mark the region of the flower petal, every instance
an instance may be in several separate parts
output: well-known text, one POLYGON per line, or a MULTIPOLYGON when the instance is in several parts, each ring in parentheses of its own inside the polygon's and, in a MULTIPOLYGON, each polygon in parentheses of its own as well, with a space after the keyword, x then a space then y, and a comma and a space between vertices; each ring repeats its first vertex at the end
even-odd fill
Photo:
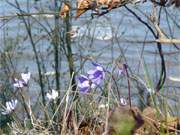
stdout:
POLYGON ((155 92, 155 90, 150 88, 147 88, 147 90, 150 94, 154 94, 155 92))
POLYGON ((8 112, 5 110, 1 112, 2 115, 6 115, 10 113, 11 112, 8 112))
POLYGON ((18 101, 16 98, 14 101, 14 110, 16 108, 18 101))
POLYGON ((30 79, 31 73, 29 72, 27 73, 21 73, 22 80, 27 84, 30 79))
POLYGON ((52 95, 49 93, 47 93, 46 96, 49 100, 52 100, 52 95))
POLYGON ((93 64, 92 62, 93 66, 97 69, 95 70, 104 71, 103 67, 99 64, 97 63, 95 63, 93 62, 93 64))
POLYGON ((12 85, 17 88, 21 88, 24 87, 24 82, 20 80, 15 80, 15 83, 12 85))
POLYGON ((90 89, 90 87, 84 87, 80 89, 80 92, 84 94, 88 92, 90 89))
POLYGON ((88 77, 84 75, 80 75, 80 77, 78 77, 78 79, 80 82, 81 83, 82 83, 87 80, 88 80, 88 77))
POLYGON ((55 100, 58 96, 58 92, 53 89, 52 92, 52 98, 55 100))
POLYGON ((92 82, 93 84, 98 85, 101 83, 102 79, 100 78, 95 78, 97 79, 93 79, 92 82))
POLYGON ((118 75, 120 76, 124 74, 124 70, 120 69, 118 69, 118 75))
POLYGON ((120 104, 124 106, 128 104, 127 103, 125 99, 124 98, 120 98, 120 104))
POLYGON ((5 115, 9 114, 16 108, 18 100, 17 102, 17 98, 16 100, 7 101, 6 104, 6 106, 1 113, 1 114, 5 115))
POLYGON ((11 107, 11 102, 9 101, 7 102, 6 103, 6 109, 7 111, 11 111, 12 105, 11 107))
POLYGON ((95 80, 95 78, 103 77, 102 76, 102 72, 98 70, 93 74, 95 80))
POLYGON ((98 67, 97 65, 96 70, 103 71, 104 71, 103 67, 99 66, 98 67))
POLYGON ((97 85, 98 84, 92 83, 91 86, 92 89, 94 89, 97 85))
POLYGON ((90 70, 86 73, 89 75, 90 75, 94 74, 97 70, 95 68, 94 70, 90 70))
POLYGON ((89 81, 85 81, 84 83, 78 84, 78 87, 82 88, 85 87, 90 87, 89 81))
POLYGON ((96 67, 99 66, 100 66, 100 64, 93 62, 92 61, 92 65, 96 67))

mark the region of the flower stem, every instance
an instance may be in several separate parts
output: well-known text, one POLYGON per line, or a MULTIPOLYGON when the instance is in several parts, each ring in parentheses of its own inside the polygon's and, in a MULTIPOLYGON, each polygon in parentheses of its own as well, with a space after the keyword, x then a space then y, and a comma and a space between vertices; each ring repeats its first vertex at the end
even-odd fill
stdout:
POLYGON ((127 79, 128 85, 128 93, 129 101, 130 109, 132 105, 131 104, 131 91, 130 87, 129 74, 127 68, 128 68, 126 64, 123 65, 126 72, 127 79))

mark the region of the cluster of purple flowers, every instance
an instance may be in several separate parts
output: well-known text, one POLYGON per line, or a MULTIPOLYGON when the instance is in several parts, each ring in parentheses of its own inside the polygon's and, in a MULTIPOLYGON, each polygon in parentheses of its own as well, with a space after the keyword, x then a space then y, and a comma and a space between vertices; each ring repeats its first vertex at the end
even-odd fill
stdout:
MULTIPOLYGON (((105 70, 100 64, 96 63, 92 63, 93 67, 93 69, 89 70, 87 73, 87 75, 80 75, 78 78, 78 87, 80 88, 80 92, 85 94, 86 93, 90 91, 90 90, 99 86, 104 79, 105 77, 105 70)), ((13 86, 16 88, 20 88, 27 87, 28 85, 29 79, 30 81, 31 73, 29 72, 27 73, 21 73, 21 77, 20 79, 14 78, 14 81, 13 86)), ((13 99, 11 100, 6 102, 4 107, 2 108, 4 109, 0 109, 1 114, 6 115, 7 115, 14 111, 17 105, 18 101, 17 99, 13 99)), ((54 90, 52 90, 51 93, 47 93, 47 97, 50 101, 55 100, 58 96, 58 92, 54 90)), ((125 74, 125 70, 127 67, 127 65, 125 64, 120 65, 119 63, 118 68, 118 75, 123 75, 125 74)), ((126 105, 127 104, 125 99, 121 98, 121 100, 120 101, 122 105, 126 105)))
POLYGON ((80 92, 82 93, 86 93, 90 91, 89 90, 98 86, 99 84, 100 86, 100 84, 105 77, 105 71, 103 67, 99 64, 95 63, 92 63, 94 67, 94 69, 90 70, 87 72, 87 76, 83 75, 80 75, 78 78, 79 82, 78 83, 78 87, 80 88, 80 92))

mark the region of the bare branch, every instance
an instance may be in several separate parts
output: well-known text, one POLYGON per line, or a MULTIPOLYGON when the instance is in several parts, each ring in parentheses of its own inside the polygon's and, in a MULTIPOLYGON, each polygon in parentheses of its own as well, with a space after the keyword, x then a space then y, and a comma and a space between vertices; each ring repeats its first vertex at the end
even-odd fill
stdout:
POLYGON ((167 44, 180 44, 180 39, 173 39, 163 38, 159 38, 161 39, 157 39, 156 42, 167 44))

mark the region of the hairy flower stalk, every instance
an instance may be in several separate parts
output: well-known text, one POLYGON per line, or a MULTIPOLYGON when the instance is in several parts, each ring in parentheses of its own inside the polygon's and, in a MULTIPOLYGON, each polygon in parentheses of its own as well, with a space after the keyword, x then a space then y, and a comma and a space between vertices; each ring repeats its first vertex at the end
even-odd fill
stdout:
POLYGON ((128 66, 125 64, 123 64, 126 74, 127 78, 128 86, 128 93, 129 101, 130 109, 132 105, 131 104, 131 92, 130 86, 130 82, 129 78, 130 80, 128 70, 127 71, 128 66))

